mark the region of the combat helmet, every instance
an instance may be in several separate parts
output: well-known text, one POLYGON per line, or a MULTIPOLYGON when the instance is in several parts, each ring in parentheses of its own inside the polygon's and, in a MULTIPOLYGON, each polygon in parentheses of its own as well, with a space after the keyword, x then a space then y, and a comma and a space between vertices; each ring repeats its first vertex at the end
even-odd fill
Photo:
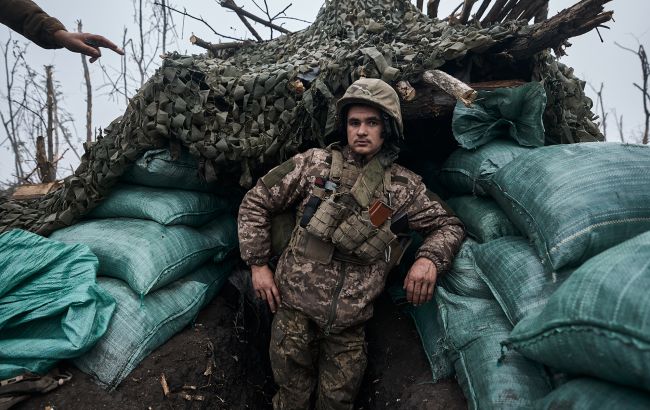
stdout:
POLYGON ((395 90, 388 84, 380 79, 366 78, 361 78, 349 86, 342 98, 338 100, 336 108, 337 110, 337 117, 340 127, 344 127, 346 113, 349 106, 357 104, 369 105, 377 108, 387 115, 392 119, 390 126, 392 133, 397 136, 397 140, 403 139, 403 125, 401 112, 399 98, 395 90))

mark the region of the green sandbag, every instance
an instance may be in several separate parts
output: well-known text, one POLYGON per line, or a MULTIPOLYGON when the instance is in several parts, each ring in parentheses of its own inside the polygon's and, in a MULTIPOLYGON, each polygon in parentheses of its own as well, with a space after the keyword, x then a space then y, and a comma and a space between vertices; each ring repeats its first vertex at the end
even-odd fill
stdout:
POLYGON ((465 225, 466 232, 480 243, 484 243, 505 236, 510 236, 519 235, 519 231, 510 221, 495 201, 489 198, 485 198, 472 196, 462 196, 450 198, 445 202, 450 206, 465 225))
POLYGON ((186 225, 195 227, 205 224, 219 214, 235 209, 235 202, 209 193, 176 189, 164 189, 122 184, 113 189, 108 197, 97 206, 87 217, 92 218, 116 218, 120 217, 129 218, 148 219, 163 225, 186 225))
POLYGON ((522 147, 510 141, 496 140, 473 151, 462 149, 455 150, 444 163, 440 170, 439 179, 449 191, 458 195, 470 194, 479 195, 488 195, 482 185, 482 180, 488 179, 498 170, 520 155, 529 152, 531 148, 522 147))
POLYGON ((132 167, 123 174, 121 180, 127 183, 154 187, 182 189, 206 192, 214 192, 217 186, 216 184, 209 184, 199 177, 198 159, 185 150, 181 150, 179 158, 173 160, 171 152, 165 149, 147 151, 140 159, 136 160, 132 167))
POLYGON ((569 275, 570 271, 550 274, 546 273, 541 261, 527 239, 520 237, 504 237, 484 244, 475 246, 473 250, 476 263, 478 267, 478 273, 490 289, 510 321, 514 325, 524 318, 538 313, 544 306, 551 295, 569 275))
POLYGON ((106 388, 111 390, 118 386, 139 363, 155 349, 184 328, 196 317, 201 308, 207 304, 221 288, 229 276, 234 265, 233 261, 229 260, 219 265, 206 264, 195 272, 147 295, 142 299, 129 288, 123 281, 111 278, 102 277, 98 279, 100 286, 113 296, 117 302, 117 309, 106 334, 94 348, 84 355, 74 360, 74 364, 82 371, 93 376, 106 388))
POLYGON ((507 344, 531 359, 568 373, 590 375, 617 383, 650 390, 650 307, 648 292, 650 285, 650 231, 608 250, 592 258, 575 271, 549 299, 547 304, 538 316, 526 318, 517 324, 508 340, 507 344))
POLYGON ((512 327, 495 300, 473 298, 455 295, 446 291, 442 288, 437 288, 436 297, 440 311, 440 317, 460 385, 467 400, 470 409, 518 409, 533 408, 533 402, 549 393, 551 388, 548 378, 542 366, 527 359, 521 355, 509 354, 503 361, 500 342, 508 336, 512 327))
POLYGON ((543 86, 537 82, 531 82, 515 88, 502 88, 494 90, 482 90, 478 92, 477 98, 471 106, 467 107, 460 101, 455 106, 452 122, 452 130, 455 138, 463 148, 472 149, 483 145, 496 138, 511 138, 523 146, 539 147, 544 145, 544 127, 542 118, 546 105, 546 95, 543 86))
POLYGON ((556 389, 536 403, 536 408, 542 410, 610 410, 614 409, 637 410, 645 410, 650 409, 650 395, 642 391, 610 383, 596 379, 586 378, 580 378, 572 380, 556 389))
POLYGON ((190 273, 211 258, 218 262, 237 246, 236 222, 234 217, 223 214, 200 230, 182 225, 164 226, 152 221, 138 219, 116 218, 85 221, 53 233, 50 237, 67 243, 80 243, 88 245, 97 256, 100 262, 99 274, 118 278, 127 282, 136 293, 144 295, 190 273))
POLYGON ((0 381, 28 372, 43 374, 52 368, 59 360, 72 358, 81 355, 93 346, 106 331, 115 307, 114 299, 96 284, 95 279, 98 263, 97 259, 86 245, 68 245, 47 239, 32 233, 20 230, 13 230, 0 236, 0 381))
POLYGON ((444 333, 440 325, 438 307, 434 298, 432 300, 420 306, 407 305, 406 309, 413 319, 432 371, 432 382, 435 383, 442 379, 450 377, 454 374, 454 370, 453 365, 449 357, 444 340, 444 333))
POLYGON ((475 262, 472 246, 477 244, 474 240, 468 238, 464 240, 458 253, 455 257, 450 271, 443 274, 437 283, 450 292, 458 295, 479 298, 485 298, 489 299, 493 298, 492 293, 487 285, 478 273, 478 268, 475 262))
POLYGON ((556 271, 564 267, 577 266, 594 255, 650 229, 650 147, 615 143, 582 143, 577 144, 542 147, 517 158, 501 169, 488 181, 490 193, 521 231, 532 240, 537 251, 549 271, 556 271))

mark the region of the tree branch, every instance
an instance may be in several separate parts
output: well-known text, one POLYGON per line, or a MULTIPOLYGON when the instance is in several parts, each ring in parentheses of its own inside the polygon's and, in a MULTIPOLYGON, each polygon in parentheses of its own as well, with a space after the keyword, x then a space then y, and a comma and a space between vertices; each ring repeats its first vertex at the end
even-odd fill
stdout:
POLYGON ((240 41, 240 39, 217 32, 214 28, 201 17, 196 17, 186 12, 186 10, 182 11, 178 10, 175 8, 165 4, 157 3, 159 2, 154 2, 154 5, 158 5, 162 7, 165 7, 170 10, 195 20, 201 22, 205 25, 216 35, 225 38, 237 41, 240 41))
POLYGON ((290 31, 282 27, 272 23, 273 22, 268 22, 261 18, 251 13, 246 11, 242 8, 236 5, 233 0, 220 0, 220 5, 225 8, 227 8, 241 14, 246 17, 250 19, 273 29, 285 34, 289 34, 290 31))

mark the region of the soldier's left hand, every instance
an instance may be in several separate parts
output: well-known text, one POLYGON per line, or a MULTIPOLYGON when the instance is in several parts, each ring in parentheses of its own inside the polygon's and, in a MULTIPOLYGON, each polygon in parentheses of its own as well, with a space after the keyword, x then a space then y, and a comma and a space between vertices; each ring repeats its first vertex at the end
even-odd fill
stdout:
POLYGON ((403 287, 406 291, 406 295, 407 301, 417 306, 427 302, 432 298, 437 276, 437 267, 432 261, 426 258, 418 258, 413 264, 405 278, 403 287))

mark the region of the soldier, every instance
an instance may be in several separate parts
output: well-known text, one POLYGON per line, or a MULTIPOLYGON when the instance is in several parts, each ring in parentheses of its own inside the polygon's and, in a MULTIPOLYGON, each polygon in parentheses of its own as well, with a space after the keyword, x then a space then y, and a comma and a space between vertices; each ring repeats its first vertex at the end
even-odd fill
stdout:
POLYGON ((271 365, 279 390, 273 399, 274 409, 309 409, 311 393, 316 389, 316 407, 320 409, 352 409, 366 366, 364 324, 372 315, 372 303, 383 289, 388 271, 401 255, 400 241, 392 231, 401 224, 426 236, 404 281, 408 300, 417 306, 431 299, 438 274, 447 270, 464 236, 462 224, 435 195, 426 189, 419 176, 393 162, 397 155, 396 141, 404 134, 398 96, 387 83, 376 79, 361 79, 352 84, 337 104, 337 118, 342 138, 348 145, 334 144, 326 149, 312 149, 297 155, 270 171, 246 194, 239 211, 239 236, 242 259, 251 266, 253 286, 259 298, 266 300, 274 314, 270 350, 271 365), (271 254, 270 226, 272 215, 297 207, 297 223, 288 246, 281 255, 274 275, 268 265, 271 254))

